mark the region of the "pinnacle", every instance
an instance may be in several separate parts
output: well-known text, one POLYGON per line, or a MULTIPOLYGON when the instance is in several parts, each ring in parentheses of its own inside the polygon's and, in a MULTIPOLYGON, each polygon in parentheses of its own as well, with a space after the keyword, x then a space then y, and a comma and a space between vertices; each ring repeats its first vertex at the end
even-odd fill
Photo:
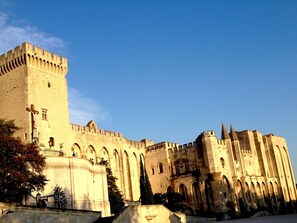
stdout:
POLYGON ((226 128, 224 122, 222 122, 222 128, 221 135, 221 139, 225 140, 226 139, 230 139, 230 137, 229 136, 226 128))
POLYGON ((238 141, 238 138, 236 133, 232 125, 230 125, 230 136, 232 141, 238 141))

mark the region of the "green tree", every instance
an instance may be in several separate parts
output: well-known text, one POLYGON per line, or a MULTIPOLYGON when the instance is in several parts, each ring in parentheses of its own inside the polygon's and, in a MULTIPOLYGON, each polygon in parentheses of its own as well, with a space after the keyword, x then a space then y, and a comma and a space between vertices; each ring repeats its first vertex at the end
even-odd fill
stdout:
POLYGON ((6 136, 10 136, 12 137, 15 132, 20 129, 20 128, 16 126, 13 120, 9 120, 7 121, 4 119, 0 119, 0 137, 6 136))
POLYGON ((18 138, 13 138, 13 133, 20 128, 15 126, 13 120, 7 121, 0 118, 0 201, 3 202, 17 203, 22 201, 24 196, 36 191, 43 189, 46 183, 46 177, 42 173, 43 169, 45 165, 45 158, 39 154, 39 150, 35 144, 25 144, 18 138))
POLYGON ((59 187, 57 184, 54 189, 54 200, 55 206, 56 208, 66 210, 68 203, 67 199, 63 190, 62 191, 62 187, 59 187))
POLYGON ((143 164, 142 160, 140 158, 140 172, 141 170, 140 177, 140 188, 141 198, 140 196, 141 204, 143 205, 154 204, 154 199, 152 190, 150 182, 146 171, 143 164))
POLYGON ((106 166, 107 177, 108 193, 111 211, 111 213, 115 214, 115 215, 121 211, 124 207, 125 205, 124 201, 123 196, 120 191, 116 183, 117 178, 115 176, 114 177, 111 169, 108 165, 108 163, 107 161, 102 159, 100 162, 100 164, 102 164, 106 166))

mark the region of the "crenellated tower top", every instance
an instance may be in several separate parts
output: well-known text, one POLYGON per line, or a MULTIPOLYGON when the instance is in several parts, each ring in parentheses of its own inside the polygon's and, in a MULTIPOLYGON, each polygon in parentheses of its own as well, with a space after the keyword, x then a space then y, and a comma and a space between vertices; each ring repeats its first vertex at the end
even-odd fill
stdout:
POLYGON ((55 73, 66 76, 68 70, 67 59, 63 57, 58 56, 58 55, 42 49, 29 43, 26 42, 3 54, 0 57, 0 75, 3 75, 23 65, 27 65, 47 72, 55 73))

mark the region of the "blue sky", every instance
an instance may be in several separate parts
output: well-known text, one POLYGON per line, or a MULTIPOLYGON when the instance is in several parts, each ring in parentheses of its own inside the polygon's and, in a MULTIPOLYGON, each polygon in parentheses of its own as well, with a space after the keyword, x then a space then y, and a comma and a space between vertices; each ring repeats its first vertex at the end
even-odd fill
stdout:
POLYGON ((0 0, 0 52, 4 52, 26 41, 50 50, 68 58, 69 70, 68 74, 70 114, 72 123, 86 124, 90 119, 94 119, 101 128, 123 133, 125 137, 135 140, 149 138, 156 142, 170 141, 182 144, 193 141, 203 130, 215 130, 219 138, 222 120, 228 127, 231 123, 237 131, 248 129, 253 130, 257 129, 264 134, 272 133, 286 138, 296 178, 297 170, 297 92, 296 88, 297 82, 297 1, 243 1, 173 1, 111 1, 74 1, 0 0))

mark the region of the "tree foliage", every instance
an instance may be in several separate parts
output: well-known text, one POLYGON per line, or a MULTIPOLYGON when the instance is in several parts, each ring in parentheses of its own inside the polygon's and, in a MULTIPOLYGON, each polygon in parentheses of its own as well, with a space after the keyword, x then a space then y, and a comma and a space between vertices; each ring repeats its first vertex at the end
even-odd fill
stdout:
POLYGON ((20 128, 16 126, 13 120, 8 120, 8 121, 4 119, 0 119, 0 137, 6 136, 10 136, 12 137, 15 132, 20 129, 20 128))
POLYGON ((141 198, 140 196, 141 204, 143 205, 154 204, 154 199, 152 190, 150 182, 146 171, 143 165, 143 163, 141 159, 140 162, 140 172, 141 170, 140 177, 140 188, 141 198))
POLYGON ((107 177, 108 193, 111 211, 111 213, 115 214, 115 215, 120 212, 123 208, 125 204, 124 201, 123 196, 120 191, 116 183, 117 178, 115 176, 114 177, 111 169, 108 165, 108 163, 107 161, 102 159, 100 162, 100 164, 102 164, 106 166, 107 177))
POLYGON ((44 188, 46 181, 46 179, 42 172, 45 165, 45 159, 39 153, 37 146, 34 144, 25 144, 18 138, 13 138, 13 133, 20 128, 14 125, 13 121, 6 121, 0 118, 0 201, 5 202, 20 202, 23 200, 23 196, 31 193, 31 192, 40 190, 44 188))

